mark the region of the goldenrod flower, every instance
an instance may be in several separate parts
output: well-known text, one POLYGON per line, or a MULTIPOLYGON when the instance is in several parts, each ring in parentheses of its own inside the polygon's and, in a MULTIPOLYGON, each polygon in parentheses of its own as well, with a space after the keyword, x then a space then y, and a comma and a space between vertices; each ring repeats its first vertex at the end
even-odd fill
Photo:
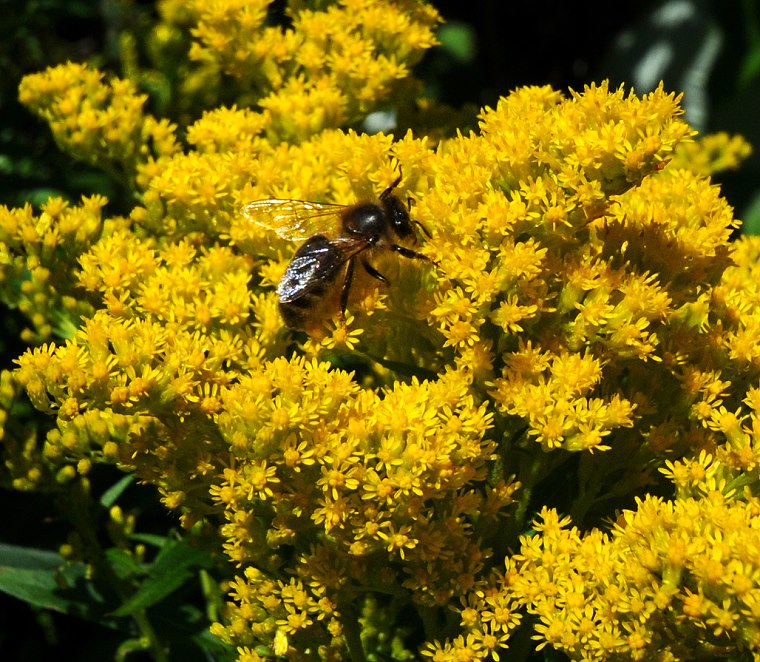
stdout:
MULTIPOLYGON (((194 115, 181 130, 148 115, 133 80, 108 79, 91 67, 68 64, 25 78, 19 98, 48 122, 63 149, 108 171, 138 197, 128 217, 103 217, 106 200, 96 195, 73 205, 54 197, 40 210, 0 208, 0 289, 30 322, 23 339, 36 342, 0 380, 0 422, 5 423, 16 389, 24 387, 35 407, 56 416, 57 425, 39 447, 35 435, 20 435, 9 446, 7 465, 19 490, 70 482, 100 462, 116 464, 157 487, 166 506, 180 511, 184 527, 213 523, 236 575, 229 583, 227 610, 211 632, 237 650, 238 658, 338 659, 363 646, 376 655, 425 656, 431 659, 507 659, 513 635, 574 659, 689 659, 693 652, 760 651, 757 551, 758 383, 758 241, 729 241, 739 223, 705 173, 734 165, 748 150, 740 139, 700 139, 682 119, 678 96, 659 88, 643 97, 601 83, 566 96, 547 87, 521 88, 480 113, 480 132, 441 139, 441 134, 367 135, 348 129, 384 103, 411 114, 415 89, 409 70, 435 41, 436 11, 421 1, 348 0, 288 4, 288 26, 274 24, 265 1, 163 2, 159 27, 170 36, 183 29, 198 80, 228 78, 228 103, 194 115), (384 285, 356 265, 344 319, 340 314, 340 271, 315 308, 307 333, 289 331, 282 322, 275 289, 297 247, 241 213, 251 200, 285 198, 348 205, 375 198, 402 174, 395 192, 421 227, 409 245, 430 260, 402 259, 392 251, 373 250, 369 263, 390 282, 384 285), (411 612, 425 625, 404 642, 405 615, 411 612), (655 479, 672 481, 670 498, 649 494, 655 479)), ((332 239, 341 229, 335 218, 319 232, 332 239)), ((125 532, 131 524, 115 511, 113 519, 125 532)))
POLYGON ((103 83, 103 73, 83 65, 69 63, 24 78, 19 89, 19 100, 48 122, 59 146, 75 157, 97 165, 112 172, 120 178, 130 180, 136 176, 139 167, 150 159, 175 154, 179 149, 175 137, 175 127, 168 122, 144 113, 142 108, 148 96, 138 94, 132 82, 115 78, 103 83))

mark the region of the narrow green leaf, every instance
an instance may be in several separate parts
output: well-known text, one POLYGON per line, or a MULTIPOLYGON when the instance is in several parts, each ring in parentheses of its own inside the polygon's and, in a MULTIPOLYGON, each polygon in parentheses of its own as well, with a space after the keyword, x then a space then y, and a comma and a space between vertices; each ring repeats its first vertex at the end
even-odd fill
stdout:
POLYGON ((200 568, 207 568, 211 566, 211 559, 207 552, 194 548, 186 541, 177 541, 168 539, 153 564, 148 568, 148 575, 142 583, 136 593, 119 608, 112 613, 113 616, 126 616, 147 608, 160 601, 195 576, 200 568))
POLYGON ((97 606, 92 603, 92 594, 84 590, 85 582, 85 566, 81 563, 67 565, 64 559, 58 553, 42 550, 2 544, 0 548, 0 591, 35 606, 99 621, 94 612, 97 606))
POLYGON ((4 544, 0 543, 0 566, 11 568, 16 568, 39 569, 45 570, 50 569, 56 569, 62 565, 64 561, 62 557, 56 552, 12 545, 4 544))
POLYGON ((144 543, 157 548, 161 548, 167 543, 167 537, 163 535, 140 533, 135 533, 130 536, 130 540, 144 543))
POLYGON ((116 575, 116 576, 123 580, 129 578, 145 574, 145 568, 124 550, 116 548, 111 548, 105 551, 109 564, 116 575))
POLYGON ((52 571, 0 567, 0 591, 17 598, 32 605, 68 614, 81 615, 85 606, 77 601, 64 596, 60 586, 56 580, 56 574, 52 571))
POLYGON ((128 486, 134 482, 134 475, 126 475, 118 481, 100 497, 99 501, 102 506, 107 509, 114 505, 118 499, 128 486))

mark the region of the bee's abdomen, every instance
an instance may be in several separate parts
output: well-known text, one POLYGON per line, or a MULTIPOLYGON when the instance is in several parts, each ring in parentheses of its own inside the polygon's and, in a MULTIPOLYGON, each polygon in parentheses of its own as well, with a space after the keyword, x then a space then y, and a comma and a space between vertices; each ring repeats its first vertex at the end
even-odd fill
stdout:
POLYGON ((280 312, 283 319, 289 328, 302 328, 313 309, 320 305, 322 297, 324 296, 328 283, 327 281, 311 288, 309 291, 297 298, 286 302, 280 301, 279 306, 280 312))

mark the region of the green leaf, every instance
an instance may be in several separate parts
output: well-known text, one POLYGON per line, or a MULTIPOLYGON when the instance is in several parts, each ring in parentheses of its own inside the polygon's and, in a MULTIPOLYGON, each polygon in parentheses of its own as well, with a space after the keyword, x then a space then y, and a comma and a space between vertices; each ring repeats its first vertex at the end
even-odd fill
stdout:
POLYGON ((139 564, 136 560, 125 551, 118 548, 109 548, 105 553, 108 560, 109 564, 116 576, 123 580, 129 578, 145 574, 145 568, 139 564))
POLYGON ((194 548, 185 540, 177 541, 168 539, 148 571, 148 575, 139 588, 124 604, 112 613, 113 616, 126 616, 145 609, 157 603, 195 576, 200 568, 208 568, 213 564, 207 552, 194 548))
POLYGON ((9 568, 22 568, 44 570, 57 569, 64 563, 64 559, 56 552, 36 549, 5 544, 0 544, 0 567, 9 568))
POLYGON ((162 535, 139 533, 135 533, 130 536, 130 540, 144 543, 157 548, 161 548, 167 543, 167 537, 162 535))
POLYGON ((100 622, 100 609, 91 591, 86 590, 85 565, 81 563, 66 565, 66 561, 57 553, 43 550, 0 544, 0 591, 17 598, 32 605, 100 622))
POLYGON ((111 487, 103 493, 99 500, 100 504, 107 509, 114 505, 118 499, 128 486, 134 482, 134 475, 126 475, 118 481, 111 487))

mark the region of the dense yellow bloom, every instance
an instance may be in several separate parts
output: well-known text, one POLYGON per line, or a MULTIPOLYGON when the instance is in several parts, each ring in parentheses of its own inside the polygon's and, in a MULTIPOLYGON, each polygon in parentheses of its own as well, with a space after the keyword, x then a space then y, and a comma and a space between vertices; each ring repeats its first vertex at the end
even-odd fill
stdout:
MULTIPOLYGON (((513 558, 517 565, 507 570, 513 581, 502 593, 524 603, 540 621, 534 638, 540 642, 539 648, 549 645, 568 654, 573 659, 691 660, 695 650, 717 654, 730 648, 757 650, 758 587, 760 542, 756 524, 760 512, 757 498, 742 499, 707 480, 697 480, 703 492, 697 497, 683 497, 671 503, 651 496, 637 502, 637 510, 625 512, 609 536, 596 531, 583 535, 565 519, 559 520, 555 511, 545 510, 534 524, 540 535, 524 539, 520 553, 513 558)), ((702 455, 701 463, 710 465, 711 459, 702 455)), ((712 464, 712 474, 718 465, 712 464)))
POLYGON ((20 101, 49 123, 58 145, 76 157, 111 171, 120 179, 130 179, 136 176, 138 167, 152 158, 174 154, 179 150, 174 133, 176 128, 165 120, 160 120, 142 111, 148 96, 138 93, 131 81, 114 78, 104 83, 102 73, 83 65, 69 63, 23 79, 19 92, 20 101))
POLYGON ((186 4, 185 9, 196 23, 189 58, 215 66, 238 80, 241 87, 257 98, 266 118, 264 122, 270 136, 282 140, 304 140, 325 129, 361 120, 380 100, 402 92, 409 70, 436 41, 432 30, 439 18, 433 8, 417 0, 402 3, 373 0, 342 0, 317 11, 294 4, 288 9, 293 25, 286 30, 266 24, 269 0, 239 0, 213 3, 197 0, 186 4))
POLYGON ((78 270, 76 258, 93 244, 105 227, 119 226, 120 219, 103 220, 102 210, 108 201, 103 197, 96 195, 82 200, 81 205, 71 206, 61 198, 53 197, 48 200, 37 216, 29 205, 14 210, 0 205, 0 283, 6 303, 17 308, 28 318, 31 327, 24 330, 22 334, 25 341, 41 341, 49 339, 55 330, 60 335, 69 335, 79 322, 80 316, 92 314, 91 305, 75 292, 75 274, 78 270))
MULTIPOLYGON (((706 174, 728 166, 748 151, 740 139, 700 139, 680 117, 679 97, 660 88, 642 97, 601 83, 566 97, 547 87, 522 88, 482 112, 477 135, 368 135, 349 129, 384 102, 414 114, 412 66, 433 43, 437 13, 421 1, 290 2, 285 26, 271 19, 268 1, 165 2, 153 38, 171 40, 182 30, 199 77, 227 76, 230 102, 187 119, 180 150, 174 126, 146 115, 134 84, 72 63, 24 79, 20 99, 48 121, 62 148, 111 172, 138 200, 127 217, 103 218, 104 199, 94 196, 74 206, 52 198, 41 210, 0 208, 0 290, 30 321, 24 339, 37 342, 0 381, 0 420, 5 426, 17 390, 23 386, 34 406, 57 417, 43 444, 23 433, 7 446, 7 465, 19 490, 74 480, 98 462, 113 463, 154 485, 187 529, 211 524, 235 570, 224 620, 211 631, 236 649, 239 659, 338 659, 359 653, 442 659, 508 659, 513 634, 578 659, 687 659, 694 650, 760 650, 756 494, 760 449, 758 241, 729 239, 739 223, 706 174), (348 204, 375 198, 402 174, 394 194, 410 205, 421 261, 378 250, 368 260, 390 283, 382 284, 357 265, 344 320, 339 315, 340 285, 327 289, 304 334, 284 327, 275 289, 298 245, 245 218, 244 204, 273 197, 348 204), (672 482, 673 500, 647 494, 663 475, 672 482), (410 612, 420 618, 419 630, 405 640, 410 612), (624 507, 613 528, 598 528, 624 507)), ((122 534, 134 525, 114 511, 122 534)))
POLYGON ((671 168, 685 168, 696 173, 706 175, 714 174, 726 170, 737 169, 740 165, 752 152, 752 147, 743 137, 738 135, 730 136, 723 132, 702 136, 695 142, 680 144, 675 151, 673 160, 669 164, 671 168))

